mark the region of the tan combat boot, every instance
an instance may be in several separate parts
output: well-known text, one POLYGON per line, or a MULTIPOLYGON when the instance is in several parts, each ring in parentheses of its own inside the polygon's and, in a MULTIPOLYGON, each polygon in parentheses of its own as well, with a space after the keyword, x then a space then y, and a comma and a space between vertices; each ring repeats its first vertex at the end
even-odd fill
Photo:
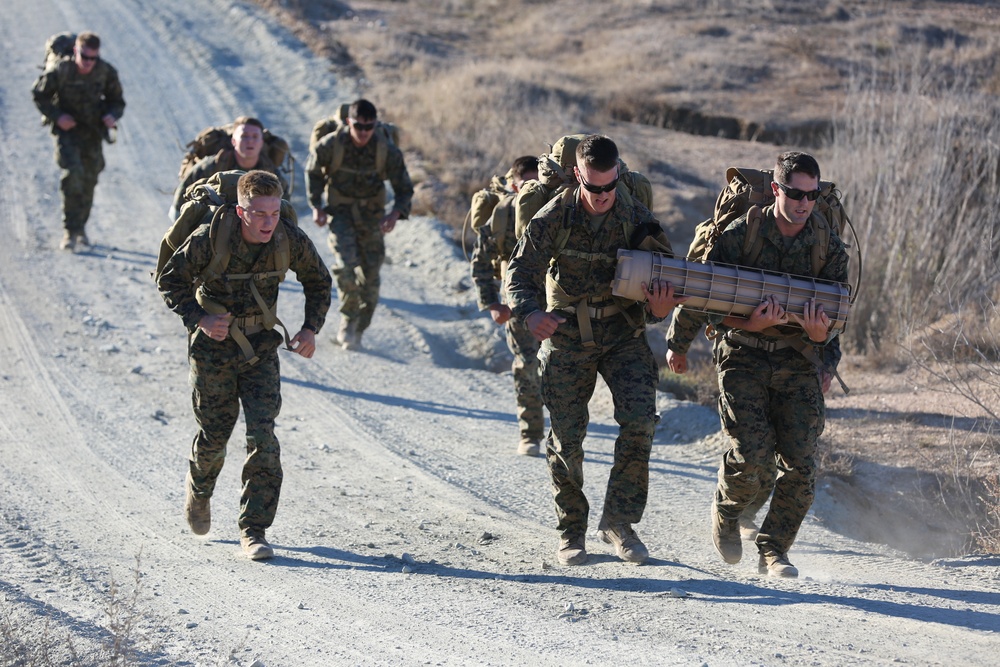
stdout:
POLYGON ((773 549, 764 548, 760 553, 758 565, 758 572, 769 576, 789 578, 795 578, 799 575, 797 568, 791 564, 787 557, 787 554, 779 552, 773 549))
POLYGON ((184 509, 187 522, 192 532, 197 535, 203 535, 209 532, 211 525, 210 498, 199 498, 194 495, 193 486, 189 474, 186 481, 186 495, 184 509))
POLYGON ((519 443, 517 450, 518 455, 535 457, 539 455, 540 451, 540 443, 538 440, 525 437, 522 437, 519 443))
POLYGON ((598 530, 598 537, 606 543, 614 545, 618 557, 627 562, 640 564, 646 561, 649 555, 647 548, 638 537, 632 527, 627 524, 618 524, 605 529, 598 530))
POLYGON ((341 319, 340 326, 336 338, 337 342, 345 350, 351 351, 360 349, 360 336, 357 331, 357 326, 356 322, 341 319))
POLYGON ((241 533, 240 543, 243 550, 249 559, 254 560, 265 560, 274 557, 274 550, 264 537, 263 531, 252 531, 248 530, 241 533))
POLYGON ((738 519, 726 519, 720 515, 715 501, 713 500, 711 512, 711 523, 713 542, 716 549, 726 563, 735 564, 740 562, 742 555, 742 546, 738 519))
POLYGON ((585 546, 585 537, 583 534, 570 536, 565 535, 560 538, 559 545, 557 552, 557 559, 560 565, 568 566, 581 565, 587 562, 588 557, 585 546))
POLYGON ((75 237, 69 230, 65 230, 59 247, 63 250, 67 250, 71 252, 75 250, 75 237))
POLYGON ((87 235, 83 232, 77 232, 74 239, 76 247, 88 248, 90 247, 90 243, 87 235))

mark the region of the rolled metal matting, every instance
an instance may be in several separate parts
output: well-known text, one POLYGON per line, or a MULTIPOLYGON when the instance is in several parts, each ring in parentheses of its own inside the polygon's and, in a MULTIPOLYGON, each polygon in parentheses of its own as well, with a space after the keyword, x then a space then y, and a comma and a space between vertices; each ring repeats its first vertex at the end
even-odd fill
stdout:
POLYGON ((612 284, 612 293, 617 296, 638 301, 646 300, 641 286, 657 279, 672 283, 676 294, 689 297, 683 307, 694 310, 747 317, 768 295, 774 295, 787 312, 802 315, 807 301, 812 299, 823 305, 824 311, 831 320, 831 331, 841 332, 845 329, 850 309, 850 285, 843 283, 822 281, 809 277, 770 272, 747 267, 708 262, 698 262, 646 251, 619 249, 615 279, 612 284))

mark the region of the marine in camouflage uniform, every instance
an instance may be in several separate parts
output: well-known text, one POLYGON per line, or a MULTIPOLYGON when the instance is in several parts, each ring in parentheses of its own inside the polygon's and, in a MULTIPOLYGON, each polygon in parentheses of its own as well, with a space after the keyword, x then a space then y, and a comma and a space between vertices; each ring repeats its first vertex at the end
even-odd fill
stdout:
POLYGON ((56 162, 61 169, 60 190, 62 200, 64 235, 61 248, 72 250, 77 245, 90 245, 84 230, 90 214, 98 178, 105 165, 101 142, 110 139, 109 131, 123 115, 125 106, 122 88, 116 69, 100 57, 100 37, 85 31, 76 38, 73 58, 60 60, 55 67, 45 70, 35 83, 33 89, 34 102, 54 134, 56 162))
POLYGON ((358 349, 363 332, 369 327, 379 297, 380 270, 385 258, 384 234, 391 232, 398 220, 407 218, 410 212, 413 188, 401 151, 377 131, 377 110, 368 100, 357 100, 350 108, 347 127, 320 140, 310 153, 306 168, 307 197, 313 210, 314 222, 319 226, 330 225, 328 242, 336 258, 333 270, 339 292, 341 320, 338 341, 345 349, 358 349), (386 179, 391 183, 394 196, 392 210, 386 214, 386 179))
POLYGON ((522 184, 537 177, 537 157, 523 156, 514 161, 510 175, 512 192, 505 195, 496 206, 488 222, 479 228, 471 260, 473 279, 477 289, 478 304, 481 311, 489 310, 495 323, 505 326, 507 345, 513 355, 512 370, 515 391, 520 440, 517 452, 522 455, 538 456, 544 428, 544 417, 541 393, 538 357, 539 343, 520 319, 511 317, 510 308, 502 302, 498 280, 505 269, 509 255, 516 242, 513 205, 516 194, 522 184), (506 221, 502 225, 495 221, 506 221))
POLYGON ((324 323, 330 305, 332 279, 313 243, 301 229, 278 220, 282 189, 274 174, 254 170, 241 177, 238 185, 240 233, 232 233, 230 244, 231 256, 223 275, 202 277, 215 255, 209 225, 203 225, 190 235, 166 263, 158 281, 158 289, 170 309, 180 315, 189 333, 190 380, 193 388, 192 403, 199 430, 192 443, 188 479, 188 515, 193 532, 203 535, 209 528, 208 504, 224 462, 227 443, 238 419, 242 402, 246 426, 246 457, 242 472, 242 495, 238 523, 244 548, 251 558, 270 557, 264 533, 274 520, 282 481, 279 444, 273 430, 281 404, 278 347, 282 340, 281 333, 261 327, 263 311, 251 289, 250 280, 229 277, 239 274, 253 274, 259 295, 273 313, 282 278, 273 274, 279 224, 288 238, 289 268, 301 283, 305 297, 304 324, 291 342, 295 352, 310 358, 315 350, 315 337, 324 323), (250 364, 230 331, 235 326, 244 333, 258 359, 250 364))
POLYGON ((660 240, 659 250, 670 254, 670 247, 651 211, 614 187, 618 179, 618 149, 610 138, 591 134, 578 145, 576 174, 580 184, 550 201, 529 223, 510 260, 506 280, 507 296, 513 312, 542 342, 540 354, 543 401, 549 412, 550 432, 545 445, 560 534, 557 558, 562 565, 576 565, 587 561, 585 538, 590 507, 583 491, 583 444, 589 420, 588 406, 599 373, 612 392, 619 431, 597 535, 613 545, 623 561, 643 562, 649 554, 631 526, 641 520, 647 501, 649 461, 656 420, 655 395, 659 372, 644 334, 646 322, 662 320, 678 302, 671 286, 655 283, 646 290, 648 304, 621 300, 610 295, 619 248, 634 248, 641 233, 660 240))
POLYGON ((232 147, 224 148, 214 155, 207 156, 199 160, 188 172, 181 181, 175 191, 170 210, 168 215, 172 221, 176 219, 185 201, 184 196, 189 186, 202 179, 220 172, 235 170, 249 171, 255 169, 262 170, 275 174, 278 178, 287 197, 288 183, 279 169, 280 165, 275 165, 266 151, 263 123, 258 119, 242 115, 233 122, 232 147))
MULTIPOLYGON (((749 318, 686 315, 671 329, 670 352, 685 351, 702 324, 710 321, 722 335, 715 339, 714 356, 719 378, 719 412, 723 429, 732 444, 721 462, 713 504, 713 538, 724 561, 738 563, 742 554, 737 525, 739 515, 759 498, 762 484, 769 483, 769 469, 776 458, 779 470, 769 508, 755 541, 760 554, 759 571, 778 576, 798 576, 787 556, 815 495, 815 446, 825 424, 824 382, 813 363, 788 344, 788 337, 803 337, 817 348, 832 348, 818 356, 839 360, 839 347, 830 346, 835 339, 829 332, 829 318, 811 303, 802 316, 786 313, 774 297, 767 298, 749 318)), ((812 247, 819 241, 814 228, 808 221, 814 205, 806 196, 819 188, 819 166, 811 156, 794 151, 780 155, 775 170, 775 204, 764 208, 760 230, 763 246, 753 268, 794 275, 812 276, 812 247)), ((729 226, 709 253, 707 261, 740 265, 747 225, 745 217, 729 226)), ((827 281, 846 282, 848 278, 848 256, 842 240, 832 235, 826 263, 816 278, 827 281)))

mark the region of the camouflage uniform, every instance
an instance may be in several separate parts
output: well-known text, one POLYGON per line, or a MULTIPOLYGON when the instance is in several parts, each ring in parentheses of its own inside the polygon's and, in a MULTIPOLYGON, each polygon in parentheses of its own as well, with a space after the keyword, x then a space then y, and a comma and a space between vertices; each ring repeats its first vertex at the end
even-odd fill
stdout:
MULTIPOLYGON (((185 202, 184 195, 189 186, 202 178, 206 178, 218 172, 237 170, 248 171, 239 166, 236 160, 235 150, 231 147, 220 150, 217 154, 205 157, 198 161, 179 184, 174 194, 171 210, 174 219, 185 202)), ((279 166, 274 164, 267 154, 265 146, 259 155, 257 163, 252 169, 263 170, 274 174, 278 177, 287 198, 288 188, 288 182, 280 172, 279 166)))
POLYGON ((86 75, 81 74, 73 60, 61 60, 56 67, 46 70, 35 82, 33 92, 34 103, 44 117, 44 122, 51 125, 51 131, 54 136, 56 162, 62 170, 60 182, 64 228, 72 235, 83 234, 90 214, 99 174, 105 166, 101 142, 109 138, 108 131, 101 118, 109 114, 120 120, 124 112, 125 102, 122 89, 116 69, 102 59, 96 62, 92 71, 86 75), (70 114, 76 122, 76 126, 68 131, 60 129, 56 123, 61 114, 70 114))
MULTIPOLYGON (((632 247, 626 237, 626 220, 634 228, 648 223, 660 227, 645 205, 619 194, 607 218, 594 233, 575 187, 568 196, 555 197, 530 221, 511 258, 507 276, 507 293, 514 315, 523 320, 532 313, 542 309, 547 280, 552 281, 571 299, 586 299, 590 307, 626 306, 625 310, 604 316, 597 312, 589 318, 594 343, 588 345, 573 307, 563 313, 567 319, 541 346, 542 399, 549 412, 550 428, 546 448, 559 529, 564 537, 583 536, 587 528, 589 505, 583 491, 583 443, 589 420, 588 404, 600 373, 612 392, 619 431, 599 528, 640 522, 648 495, 648 466, 655 426, 655 395, 659 372, 645 336, 645 323, 655 321, 642 303, 613 301, 610 293, 618 249, 632 247)), ((550 291, 547 308, 553 309, 558 301, 550 291)))
MULTIPOLYGON (((193 285, 214 256, 208 224, 196 230, 167 262, 157 284, 168 307, 180 316, 189 332, 190 380, 193 388, 192 403, 199 430, 193 441, 189 467, 195 497, 210 498, 225 459, 226 447, 239 416, 240 402, 245 412, 247 453, 242 472, 242 489, 239 527, 244 533, 266 530, 274 519, 282 481, 279 444, 274 432, 274 423, 281 406, 278 348, 283 336, 276 330, 245 331, 260 360, 254 365, 247 364, 237 343, 230 336, 222 341, 213 340, 196 327, 206 313, 196 299, 193 285)), ((302 284, 306 300, 304 326, 318 332, 326 319, 333 281, 314 245, 302 230, 285 224, 289 239, 290 267, 302 284)), ((248 280, 228 281, 223 278, 206 281, 198 289, 201 296, 224 306, 235 318, 260 315, 262 311, 251 293, 248 280)), ((267 271, 269 257, 274 251, 274 241, 259 246, 245 244, 237 230, 231 242, 232 255, 226 273, 258 273, 267 271)), ((258 280, 258 289, 265 302, 273 306, 277 300, 280 278, 270 277, 258 280)))
MULTIPOLYGON (((815 490, 815 445, 825 425, 825 404, 816 367, 791 346, 769 352, 719 336, 715 341, 714 358, 718 370, 720 391, 719 412, 723 429, 733 444, 723 457, 715 497, 722 519, 734 519, 757 498, 777 458, 779 471, 769 509, 756 540, 758 548, 788 552, 812 503, 815 490)), ((776 226, 773 205, 764 209, 760 232, 764 244, 754 268, 796 275, 812 275, 811 248, 818 240, 811 226, 806 226, 787 247, 776 226)), ((683 354, 703 323, 713 321, 720 333, 732 332, 765 342, 778 342, 780 338, 728 329, 717 316, 698 316, 689 311, 671 328, 670 348, 683 354)), ((747 226, 745 216, 727 228, 706 258, 710 261, 739 265, 747 226)), ((846 283, 848 276, 848 256, 841 240, 833 235, 826 263, 817 279, 846 283)), ((839 349, 827 344, 826 358, 839 360, 839 349)), ((788 332, 805 335, 799 327, 789 327, 788 332)))
POLYGON ((355 146, 347 131, 330 133, 320 141, 310 153, 306 168, 307 197, 313 209, 324 209, 330 216, 330 233, 328 243, 336 258, 333 270, 341 303, 339 309, 345 322, 355 322, 358 335, 369 327, 378 300, 380 281, 379 272, 385 257, 384 236, 378 225, 385 214, 386 196, 385 180, 391 181, 394 197, 393 209, 400 212, 402 220, 409 217, 413 188, 400 148, 389 143, 383 174, 376 170, 376 145, 384 139, 376 132, 364 147, 355 146), (343 157, 340 168, 330 174, 334 159, 334 142, 342 142, 343 157), (325 194, 327 207, 321 206, 325 194))
MULTIPOLYGON (((505 324, 507 344, 514 357, 512 365, 519 428, 522 440, 539 442, 543 436, 544 418, 541 394, 538 357, 539 343, 520 318, 511 317, 505 324)), ((489 222, 479 229, 472 257, 472 276, 477 288, 479 309, 487 310, 490 305, 501 302, 499 285, 497 279, 501 267, 506 265, 509 252, 516 243, 513 206, 514 194, 508 194, 498 203, 489 222), (500 207, 504 207, 508 222, 502 239, 498 240, 494 238, 492 223, 500 207)))

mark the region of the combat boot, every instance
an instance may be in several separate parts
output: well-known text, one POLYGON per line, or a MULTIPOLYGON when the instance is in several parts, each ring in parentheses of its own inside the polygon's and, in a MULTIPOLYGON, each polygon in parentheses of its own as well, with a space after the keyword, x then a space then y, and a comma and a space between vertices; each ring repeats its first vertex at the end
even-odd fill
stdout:
POLYGON ((194 495, 193 486, 189 475, 186 482, 186 495, 184 509, 187 522, 192 532, 196 535, 203 535, 209 532, 211 525, 210 498, 199 498, 194 495))
POLYGON ((65 230, 59 247, 63 250, 67 250, 71 252, 75 250, 75 237, 69 230, 65 230))
POLYGON ((90 244, 89 240, 87 236, 84 232, 77 232, 74 239, 76 247, 90 248, 90 244))
POLYGON ((718 510, 716 502, 713 500, 711 512, 711 518, 712 536, 715 547, 726 563, 735 564, 740 562, 742 555, 742 545, 740 537, 740 532, 737 519, 729 519, 722 517, 718 510))
POLYGON ((265 560, 274 557, 274 550, 265 538, 264 531, 246 530, 241 533, 240 543, 243 550, 249 559, 254 560, 265 560))
POLYGON ((761 549, 758 565, 758 573, 770 576, 788 578, 795 578, 799 575, 797 568, 790 563, 786 554, 773 549, 761 549))
POLYGON ((540 451, 540 441, 532 438, 522 437, 517 448, 517 454, 524 456, 529 456, 534 457, 539 455, 540 451))
POLYGON ((342 319, 339 328, 336 339, 338 343, 345 350, 355 350, 360 349, 360 336, 357 330, 357 323, 353 321, 342 319))
POLYGON ((563 535, 560 539, 557 554, 557 559, 560 565, 568 566, 581 565, 587 562, 588 557, 585 546, 585 536, 581 534, 579 535, 563 535))
POLYGON ((618 524, 605 529, 598 530, 597 536, 606 543, 614 545, 618 557, 627 562, 640 564, 646 561, 649 555, 647 548, 638 537, 629 524, 618 524))

